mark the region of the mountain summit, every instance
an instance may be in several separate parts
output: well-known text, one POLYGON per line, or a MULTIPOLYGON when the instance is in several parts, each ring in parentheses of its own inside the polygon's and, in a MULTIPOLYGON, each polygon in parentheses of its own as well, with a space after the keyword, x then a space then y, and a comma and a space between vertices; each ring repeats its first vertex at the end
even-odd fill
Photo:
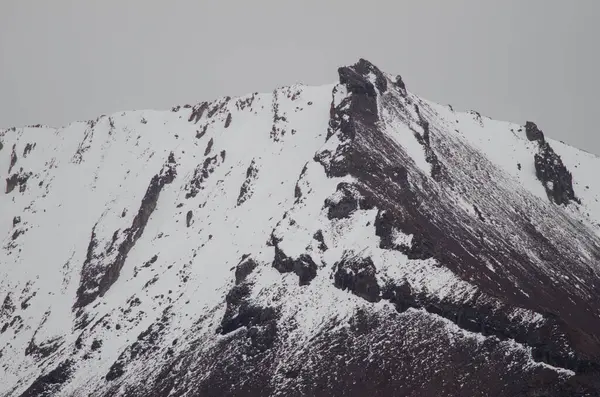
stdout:
POLYGON ((338 84, 316 87, 296 85, 263 93, 175 107, 169 111, 129 111, 55 129, 40 126, 0 130, 0 170, 5 186, 0 193, 0 396, 499 396, 600 396, 600 205, 599 158, 546 137, 533 122, 518 125, 432 103, 409 92, 402 78, 386 74, 364 59, 340 70, 338 84))

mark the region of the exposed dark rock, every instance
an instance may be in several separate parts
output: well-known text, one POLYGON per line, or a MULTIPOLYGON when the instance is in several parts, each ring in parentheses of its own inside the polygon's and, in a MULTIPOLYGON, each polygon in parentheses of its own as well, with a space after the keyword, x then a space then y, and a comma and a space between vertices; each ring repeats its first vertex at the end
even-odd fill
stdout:
POLYGON ((434 238, 421 228, 412 228, 408 231, 397 229, 395 225, 401 225, 405 222, 398 215, 391 211, 379 211, 375 220, 375 233, 380 239, 379 247, 385 249, 390 249, 400 251, 410 259, 427 259, 437 257, 444 251, 444 244, 443 240, 434 238), (399 244, 395 242, 395 232, 410 235, 410 244, 403 243, 399 244))
MULTIPOLYGON (((380 237, 380 248, 398 250, 406 254, 409 259, 424 259, 435 258, 437 262, 455 272, 460 277, 476 283, 493 296, 502 296, 505 302, 545 312, 540 306, 532 305, 531 299, 524 300, 518 296, 524 296, 497 273, 481 269, 482 257, 488 258, 493 263, 529 263, 529 259, 505 241, 500 234, 496 235, 499 225, 493 225, 495 233, 486 222, 481 222, 479 227, 485 228, 486 237, 493 239, 495 245, 482 245, 480 234, 473 231, 470 221, 457 216, 455 210, 446 207, 447 197, 439 197, 439 190, 420 178, 419 171, 411 168, 409 156, 404 155, 403 149, 379 130, 377 113, 368 109, 377 109, 376 104, 369 103, 367 94, 358 89, 336 106, 332 106, 328 137, 335 134, 344 142, 335 153, 325 152, 316 153, 315 160, 321 163, 329 176, 353 175, 359 182, 354 184, 354 188, 380 210, 375 223, 376 234, 380 237), (396 242, 397 233, 411 235, 410 243, 398 246, 396 242), (394 167, 383 166, 387 163, 393 163, 394 167)), ((548 258, 561 256, 547 238, 539 238, 538 234, 526 232, 530 243, 544 245, 538 249, 548 258)), ((476 152, 463 147, 459 149, 446 142, 435 142, 439 145, 437 157, 443 157, 444 161, 453 160, 452 150, 463 150, 476 156, 476 152)), ((495 211, 504 205, 500 200, 486 195, 481 202, 487 205, 477 205, 480 213, 495 211)), ((504 214, 512 226, 499 230, 516 230, 522 226, 523 214, 504 214)), ((544 295, 544 307, 552 300, 552 307, 566 315, 555 296, 545 294, 544 287, 535 291, 544 295)), ((431 142, 431 125, 423 123, 421 135, 422 142, 431 142)), ((568 357, 566 350, 553 349, 551 362, 562 362, 555 357, 568 357)), ((520 279, 537 280, 547 279, 542 272, 535 272, 536 276, 520 274, 520 279)), ((557 327, 564 336, 578 331, 566 331, 574 326, 560 323, 557 327)), ((421 120, 433 111, 420 109, 419 113, 421 120)), ((476 169, 482 169, 481 157, 476 157, 472 161, 478 161, 476 169)), ((568 337, 571 344, 581 343, 577 337, 568 337)), ((482 178, 490 178, 490 172, 484 169, 482 178)), ((568 257, 563 257, 566 264, 573 260, 568 257)), ((578 361, 585 362, 580 351, 578 361)), ((394 105, 405 106, 399 99, 394 105)), ((575 328, 588 327, 580 323, 575 328)), ((350 206, 348 212, 352 212, 355 206, 350 206)), ((527 265, 530 270, 537 265, 527 265)), ((401 111, 400 117, 408 117, 401 111)), ((494 220, 502 222, 506 219, 494 220)))
POLYGON ((209 118, 213 117, 215 114, 223 110, 227 105, 231 98, 231 97, 227 96, 221 100, 214 103, 213 107, 208 111, 207 116, 209 118))
POLYGON ((5 322, 0 330, 0 334, 6 332, 10 325, 9 321, 16 309, 16 306, 13 301, 9 292, 7 294, 0 308, 0 322, 5 322))
POLYGON ((308 285, 316 277, 317 271, 317 266, 310 256, 306 254, 303 254, 296 259, 291 258, 285 255, 281 249, 276 244, 275 249, 275 257, 272 266, 281 273, 295 273, 299 278, 299 285, 308 285))
POLYGON ((130 345, 120 354, 118 358, 111 366, 108 373, 105 377, 107 381, 112 381, 122 376, 125 372, 126 367, 129 362, 147 357, 150 353, 158 351, 162 349, 161 342, 163 340, 164 334, 171 319, 173 317, 172 306, 168 306, 163 311, 161 316, 146 329, 139 334, 134 342, 130 345))
POLYGON ((6 296, 1 307, 0 308, 0 317, 2 317, 8 313, 8 314, 12 314, 12 312, 14 312, 15 307, 12 301, 11 297, 11 293, 9 291, 6 296))
POLYGON ((279 109, 279 90, 274 90, 273 95, 272 105, 273 119, 272 128, 270 133, 270 137, 273 141, 278 142, 285 135, 286 131, 284 122, 287 122, 287 118, 283 115, 281 113, 279 109))
POLYGON ((468 112, 470 113, 474 116, 474 120, 483 128, 484 127, 482 115, 477 111, 472 110, 468 112))
POLYGON ((399 312, 403 312, 410 308, 419 308, 420 306, 416 299, 416 294, 412 290, 411 286, 407 281, 402 283, 385 285, 382 292, 382 298, 389 301, 394 304, 394 305, 399 312))
POLYGON ((13 241, 15 240, 21 235, 25 233, 25 230, 19 229, 18 229, 14 231, 11 237, 11 238, 13 241))
POLYGON ((113 363, 110 368, 109 371, 105 377, 106 380, 110 382, 120 377, 124 374, 124 364, 121 362, 116 361, 118 362, 113 363))
POLYGON ((549 143, 545 140, 543 132, 539 129, 535 123, 528 121, 525 126, 526 135, 529 140, 537 142, 539 148, 534 157, 534 163, 538 180, 543 184, 549 199, 560 205, 566 205, 573 201, 578 203, 580 202, 575 195, 572 183, 572 176, 562 161, 561 157, 555 153, 549 143))
POLYGON ((321 251, 326 251, 328 248, 324 241, 324 237, 322 232, 323 231, 319 230, 313 235, 313 239, 314 239, 319 242, 319 246, 318 246, 321 251))
POLYGON ((597 363, 590 362, 584 359, 573 357, 563 344, 559 341, 562 337, 557 330, 558 319, 548 314, 542 326, 513 320, 509 315, 509 309, 498 310, 498 304, 480 294, 470 301, 459 303, 435 298, 422 293, 415 293, 407 282, 395 285, 390 283, 383 288, 382 298, 393 303, 398 311, 402 312, 410 308, 423 309, 430 313, 438 315, 451 321, 459 327, 469 332, 482 334, 487 337, 493 336, 501 340, 511 340, 531 348, 534 360, 561 368, 565 368, 578 372, 598 371, 600 367, 597 363))
POLYGON ((83 156, 91 147, 94 135, 94 127, 96 126, 96 122, 92 120, 87 121, 88 127, 85 131, 84 136, 77 149, 71 161, 75 164, 80 164, 83 160, 83 156))
POLYGON ((253 192, 252 190, 252 186, 258 175, 258 168, 256 164, 254 158, 246 171, 246 178, 244 182, 240 188, 240 191, 237 200, 237 206, 241 205, 251 197, 253 192))
POLYGON ((23 157, 26 158, 31 152, 35 146, 35 144, 27 143, 24 149, 23 153, 23 157))
POLYGON ((186 227, 190 227, 192 223, 193 214, 192 210, 189 210, 186 215, 186 227))
POLYGON ((545 189, 549 199, 553 200, 557 205, 567 205, 572 201, 579 202, 574 192, 572 182, 572 176, 563 163, 561 157, 553 151, 548 142, 540 143, 539 152, 535 154, 534 161, 537 177, 542 183, 545 189))
POLYGON ((115 126, 114 119, 111 117, 108 118, 108 120, 110 129, 109 129, 108 133, 110 136, 113 132, 114 133, 115 126))
POLYGON ((274 345, 277 335, 278 330, 277 323, 275 319, 277 316, 276 312, 270 308, 262 308, 260 316, 260 322, 256 325, 251 326, 248 330, 247 334, 250 340, 252 348, 256 350, 259 353, 265 352, 274 345))
POLYGON ((307 365, 291 366, 290 372, 295 374, 284 383, 288 386, 277 392, 294 397, 308 395, 321 397, 334 395, 363 396, 441 396, 445 397, 464 396, 547 396, 586 395, 565 393, 564 382, 552 370, 520 367, 527 360, 520 352, 507 351, 500 341, 481 343, 466 338, 457 343, 455 338, 449 335, 444 323, 432 316, 419 314, 382 316, 363 310, 357 310, 355 316, 348 321, 348 326, 337 327, 313 337, 310 349, 302 349, 295 360, 300 363, 311 363, 307 365), (432 358, 423 366, 423 356, 432 358), (418 340, 411 336, 420 335, 418 340), (509 363, 519 363, 516 367, 509 363), (489 378, 490 371, 495 375, 489 378))
POLYGON ((21 316, 19 315, 15 315, 11 320, 7 328, 11 328, 13 329, 15 334, 19 332, 22 328, 24 324, 23 325, 23 320, 21 316))
POLYGON ((58 394, 61 385, 67 382, 73 372, 73 367, 74 363, 70 360, 65 360, 48 373, 37 378, 20 397, 51 397, 58 394))
POLYGON ((277 333, 276 312, 271 308, 265 308, 249 305, 241 305, 238 314, 228 322, 223 323, 222 334, 225 335, 242 327, 247 327, 247 337, 251 340, 252 346, 260 351, 264 351, 270 348, 274 343, 277 333))
POLYGON ((248 298, 250 294, 250 285, 242 281, 241 284, 235 284, 226 296, 226 310, 217 332, 223 335, 229 334, 243 327, 246 327, 246 337, 250 340, 251 352, 261 353, 269 349, 273 346, 277 333, 277 319, 279 315, 275 309, 268 307, 261 307, 248 302, 248 298))
POLYGON ((19 192, 23 193, 26 190, 27 182, 32 175, 32 172, 26 173, 21 170, 19 172, 12 175, 6 179, 6 194, 11 193, 18 185, 19 189, 19 192))
POLYGON ((99 350, 102 346, 102 341, 97 339, 94 339, 91 346, 91 350, 94 351, 99 350))
POLYGON ((255 98, 255 94, 253 92, 253 94, 245 98, 240 98, 236 101, 235 105, 238 110, 243 110, 251 106, 255 98))
POLYGON ((204 156, 206 156, 211 152, 214 142, 213 138, 211 138, 208 143, 204 153, 204 156))
POLYGON ((531 141, 537 141, 541 143, 545 142, 544 135, 542 131, 538 128, 536 124, 530 121, 527 121, 525 127, 526 133, 526 137, 531 141))
POLYGON ((296 200, 299 200, 302 196, 302 192, 298 184, 296 184, 295 187, 294 192, 294 196, 296 200))
POLYGON ((220 153, 222 154, 220 159, 218 155, 210 157, 205 158, 203 164, 195 169, 192 178, 186 185, 186 199, 196 197, 200 190, 204 189, 204 182, 215 170, 222 162, 224 157, 224 150, 220 153))
POLYGON ((409 259, 419 259, 423 260, 435 257, 441 249, 441 242, 434 243, 434 239, 425 235, 422 234, 413 236, 411 246, 406 254, 409 259))
POLYGON ((370 302, 377 302, 381 300, 381 290, 376 278, 376 269, 370 257, 364 258, 355 257, 352 253, 345 253, 343 258, 333 266, 335 270, 334 277, 334 285, 338 288, 344 290, 348 290, 354 294, 370 302))
MULTIPOLYGON (((379 210, 374 223, 375 229, 375 233, 380 239, 380 243, 379 247, 383 249, 400 249, 395 242, 393 233, 394 225, 398 224, 399 222, 394 216, 391 211, 383 211, 379 210)), ((406 252, 409 247, 405 246, 401 248, 406 252)))
POLYGON ((340 79, 340 83, 346 85, 350 92, 361 95, 365 94, 372 97, 376 96, 375 87, 379 93, 384 93, 387 89, 387 80, 381 71, 368 61, 360 58, 359 62, 351 67, 343 67, 338 69, 340 79), (368 75, 373 75, 375 78, 375 86, 371 82, 368 75))
POLYGON ((378 108, 375 89, 369 78, 369 71, 364 74, 358 72, 365 69, 359 65, 339 69, 340 81, 352 95, 348 96, 335 106, 332 102, 327 140, 334 134, 338 135, 339 139, 347 144, 339 146, 335 155, 327 151, 316 154, 314 159, 325 167, 326 174, 330 177, 341 177, 351 174, 360 176, 378 173, 385 162, 373 157, 362 156, 359 149, 360 142, 371 139, 367 136, 374 134, 380 134, 375 125, 379 119, 378 108), (357 138, 359 142, 354 143, 357 138))
POLYGON ((208 103, 204 102, 201 103, 193 107, 192 111, 188 120, 188 122, 194 122, 195 125, 202 117, 202 116, 208 107, 208 103))
POLYGON ((347 218, 358 209, 373 209, 373 204, 369 200, 361 195, 355 187, 349 183, 345 182, 340 182, 337 187, 336 193, 331 197, 327 198, 325 201, 324 207, 328 209, 328 219, 338 219, 347 218))
POLYGON ((233 324, 232 321, 237 315, 239 311, 239 307, 246 301, 251 292, 249 283, 241 283, 233 286, 226 295, 226 301, 227 305, 224 317, 221 322, 221 328, 218 333, 225 334, 231 332, 240 327, 233 324))
POLYGON ((302 190, 300 187, 300 182, 303 178, 306 173, 308 164, 305 164, 296 182, 294 191, 295 203, 298 203, 302 197, 302 190))
POLYGON ((273 247, 279 244, 279 243, 283 240, 275 235, 275 231, 273 230, 270 235, 266 243, 267 246, 272 247, 273 247))
POLYGON ((407 234, 393 225, 400 225, 403 223, 401 219, 391 211, 379 211, 376 218, 374 226, 376 235, 380 238, 380 248, 396 250, 401 252, 406 255, 409 259, 427 259, 435 257, 443 250, 443 242, 427 236, 423 230, 415 230, 414 233, 406 233, 412 236, 410 245, 403 243, 399 244, 395 242, 395 236, 394 231, 407 234))
POLYGON ((399 90, 402 95, 406 96, 407 94, 407 92, 405 84, 402 79, 400 75, 397 75, 396 78, 395 82, 394 82, 396 86, 399 90))
POLYGON ((258 265, 254 260, 247 255, 244 255, 239 263, 237 264, 235 272, 235 284, 238 285, 245 281, 246 279, 258 265))
POLYGON ((422 135, 415 131, 415 136, 419 142, 424 148, 425 152, 425 159, 431 166, 431 176, 435 181, 440 181, 442 177, 443 167, 438 157, 432 148, 431 144, 430 133, 430 128, 429 123, 420 112, 419 106, 416 103, 414 106, 419 118, 418 123, 421 127, 423 131, 422 135))
POLYGON ((12 170, 13 167, 15 166, 18 159, 16 152, 16 144, 14 144, 12 148, 12 152, 11 153, 9 169, 8 170, 8 174, 10 174, 12 170))
MULTIPOLYGON (((226 293, 224 313, 214 339, 199 330, 214 329, 214 311, 181 314, 195 316, 192 328, 177 333, 177 341, 172 340, 166 319, 157 320, 124 349, 102 380, 92 379, 90 394, 159 397, 192 395, 215 396, 429 396, 521 396, 525 397, 600 396, 600 346, 598 342, 600 281, 595 264, 600 261, 600 245, 594 231, 558 206, 551 206, 508 182, 508 175, 457 134, 444 134, 449 126, 439 123, 435 108, 407 93, 401 78, 389 79, 364 60, 339 72, 350 95, 332 105, 327 137, 339 137, 340 145, 327 145, 314 156, 329 176, 349 176, 324 204, 332 224, 316 231, 306 249, 308 254, 318 245, 317 255, 328 249, 326 242, 339 245, 340 221, 363 209, 376 209, 377 215, 362 224, 378 237, 380 250, 394 250, 403 254, 397 270, 362 254, 347 252, 333 269, 332 284, 363 299, 352 316, 344 305, 342 317, 329 316, 305 339, 296 316, 285 285, 275 285, 272 290, 253 290, 259 263, 245 254, 235 268, 235 285, 226 293), (409 126, 422 146, 432 172, 422 169, 387 127, 396 122, 409 126), (462 281, 448 294, 440 294, 418 279, 435 275, 438 270, 462 281), (280 307, 285 307, 286 321, 280 317, 280 307), (415 273, 395 278, 414 267, 415 273), (554 367, 532 364, 531 359, 554 367), (573 370, 573 376, 556 368, 573 370), (387 304, 370 305, 383 299, 387 304)), ((152 297, 136 290, 115 318, 97 319, 94 310, 79 310, 73 324, 77 337, 73 354, 84 359, 101 358, 101 337, 110 336, 112 324, 121 338, 152 312, 145 304, 162 305, 168 300, 182 298, 175 286, 152 297), (101 333, 92 333, 95 326, 104 328, 101 333), (91 343, 91 351, 81 351, 91 343)), ((132 241, 149 216, 129 228, 95 234, 106 226, 101 222, 93 228, 80 284, 93 289, 118 277, 123 241, 132 241)), ((576 200, 569 172, 538 129, 530 126, 527 137, 540 148, 534 160, 537 175, 553 202, 564 205, 576 200)), ((274 268, 299 275, 300 284, 311 282, 322 264, 307 254, 292 259, 282 250, 288 235, 273 232, 267 244, 275 249, 274 268)), ((9 295, 0 309, 0 330, 9 347, 11 334, 30 327, 29 312, 20 317, 9 295)), ((42 374, 56 366, 64 349, 50 340, 36 345, 33 337, 24 352, 31 356, 48 355, 49 360, 38 360, 42 374)), ((205 181, 225 159, 224 151, 199 164, 185 192, 192 198, 206 186, 205 181)), ((37 379, 28 395, 58 395, 76 393, 57 376, 58 382, 37 379)), ((218 125, 230 111, 219 100, 193 110, 189 121, 202 119, 204 110, 219 117, 207 121, 218 125)), ((6 240, 35 224, 31 214, 37 207, 27 207, 6 240)), ((311 179, 301 177, 293 190, 297 206, 310 196, 311 179)), ((282 107, 275 110, 273 127, 278 139, 286 133, 287 119, 282 107)), ((148 268, 143 275, 150 286, 164 269, 149 267, 158 260, 156 255, 137 268, 148 268)), ((166 267, 183 266, 176 274, 181 284, 188 281, 190 262, 172 262, 166 267)), ((249 166, 239 197, 248 198, 255 176, 249 166)), ((27 311, 29 291, 17 292, 16 305, 27 311)), ((297 91, 278 91, 292 100, 302 98, 297 91)), ((211 220, 202 226, 202 237, 212 231, 211 220)), ((296 221, 285 211, 284 220, 291 225, 296 221)), ((380 252, 387 261, 398 253, 380 252)), ((237 99, 237 109, 251 105, 237 99)), ((177 164, 173 154, 167 163, 177 164)), ((358 240, 356 250, 365 248, 358 240)), ((474 120, 483 121, 474 111, 474 120)))
POLYGON ((154 284, 158 281, 159 277, 160 276, 156 275, 146 282, 142 288, 144 290, 148 288, 150 286, 154 284))
POLYGON ((325 205, 328 209, 328 217, 331 219, 338 219, 347 218, 354 212, 358 209, 358 200, 351 196, 344 196, 335 204, 330 201, 326 201, 325 205))
POLYGON ((208 124, 207 124, 203 127, 202 131, 197 131, 196 136, 197 139, 201 139, 206 133, 208 128, 208 124))
POLYGON ((93 230, 86 260, 83 265, 80 285, 77 291, 77 300, 74 306, 76 308, 83 307, 95 300, 99 296, 103 296, 117 279, 130 251, 142 235, 149 220, 156 207, 160 193, 165 186, 173 182, 176 176, 176 171, 174 163, 169 161, 158 174, 153 177, 142 200, 141 205, 129 228, 123 231, 124 237, 118 248, 118 254, 112 262, 107 264, 96 263, 93 252, 97 243, 95 239, 95 234, 93 230))
POLYGON ((232 117, 231 113, 228 113, 228 115, 225 122, 224 127, 224 128, 228 128, 230 125, 232 121, 232 117))
POLYGON ((35 343, 33 337, 29 342, 29 343, 25 350, 25 356, 32 356, 39 360, 48 357, 57 351, 62 344, 61 340, 57 339, 51 340, 39 345, 35 343))
POLYGON ((156 263, 157 259, 158 259, 158 255, 154 255, 151 259, 144 263, 144 265, 142 267, 146 268, 149 267, 155 263, 156 263))
POLYGON ((37 294, 37 293, 35 290, 34 292, 22 301, 20 307, 21 305, 21 309, 24 310, 28 308, 29 306, 29 301, 34 298, 37 294))

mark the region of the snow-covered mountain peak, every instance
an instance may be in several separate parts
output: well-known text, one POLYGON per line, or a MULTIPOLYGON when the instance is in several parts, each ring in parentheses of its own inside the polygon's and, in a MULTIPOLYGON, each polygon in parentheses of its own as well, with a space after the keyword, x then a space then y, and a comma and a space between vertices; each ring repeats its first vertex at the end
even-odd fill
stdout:
POLYGON ((259 94, 174 107, 167 111, 129 111, 55 129, 42 127, 0 130, 0 167, 7 185, 0 194, 0 225, 3 235, 0 259, 0 396, 412 395, 597 395, 600 370, 599 318, 600 186, 592 172, 600 166, 599 158, 547 138, 533 122, 520 126, 433 103, 408 92, 402 78, 386 74, 364 59, 339 70, 339 83, 320 87, 294 85, 259 94))

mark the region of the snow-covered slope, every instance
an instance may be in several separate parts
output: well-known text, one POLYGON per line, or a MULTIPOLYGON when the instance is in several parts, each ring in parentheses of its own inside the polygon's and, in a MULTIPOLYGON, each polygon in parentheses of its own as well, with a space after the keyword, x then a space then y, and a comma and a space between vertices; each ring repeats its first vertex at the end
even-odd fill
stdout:
POLYGON ((535 124, 517 125, 431 103, 407 91, 401 79, 383 73, 363 59, 355 65, 339 69, 340 83, 319 88, 297 85, 263 93, 174 108, 170 111, 130 111, 54 129, 41 126, 0 130, 0 171, 7 184, 0 194, 0 381, 0 396, 156 396, 295 395, 528 396, 600 395, 600 184, 595 176, 600 158, 545 137, 535 124))

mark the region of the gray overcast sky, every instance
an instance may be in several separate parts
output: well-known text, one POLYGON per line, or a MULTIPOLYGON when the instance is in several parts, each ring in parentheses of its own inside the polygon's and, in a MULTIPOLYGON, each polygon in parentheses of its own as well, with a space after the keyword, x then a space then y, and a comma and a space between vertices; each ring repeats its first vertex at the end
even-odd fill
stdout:
POLYGON ((493 118, 518 122, 535 121, 548 135, 600 155, 600 135, 597 130, 596 113, 600 107, 600 44, 600 0, 428 0, 410 1, 258 0, 250 1, 168 0, 71 0, 0 0, 0 127, 41 123, 58 126, 121 110, 170 107, 174 105, 257 91, 269 91, 278 86, 300 82, 315 85, 337 81, 337 66, 353 63, 362 56, 387 72, 402 75, 409 89, 428 99, 464 110, 472 109, 493 118))

